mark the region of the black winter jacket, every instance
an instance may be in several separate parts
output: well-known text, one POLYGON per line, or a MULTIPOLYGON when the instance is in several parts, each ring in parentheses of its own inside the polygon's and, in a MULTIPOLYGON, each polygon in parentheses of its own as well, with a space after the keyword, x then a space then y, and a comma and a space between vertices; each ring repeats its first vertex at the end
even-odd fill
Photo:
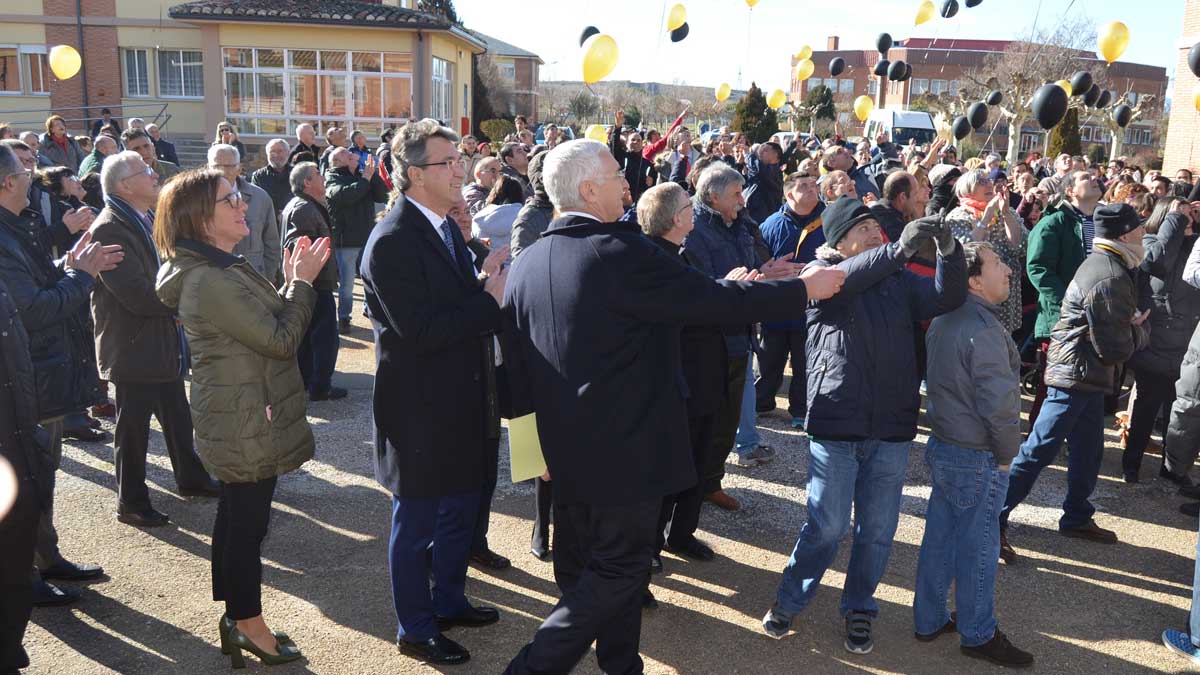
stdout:
POLYGON ((338 248, 360 248, 364 246, 375 224, 375 203, 387 202, 387 187, 376 173, 369 181, 346 167, 328 170, 325 176, 326 196, 333 235, 333 247, 338 248))
POLYGON ((1179 377, 1181 365, 1192 335, 1200 320, 1200 290, 1184 282, 1184 268, 1197 239, 1197 234, 1184 235, 1189 221, 1181 214, 1169 214, 1156 234, 1148 234, 1144 238, 1146 257, 1140 268, 1141 276, 1147 283, 1150 296, 1150 340, 1147 348, 1135 354, 1129 363, 1135 370, 1148 372, 1174 379, 1179 377))

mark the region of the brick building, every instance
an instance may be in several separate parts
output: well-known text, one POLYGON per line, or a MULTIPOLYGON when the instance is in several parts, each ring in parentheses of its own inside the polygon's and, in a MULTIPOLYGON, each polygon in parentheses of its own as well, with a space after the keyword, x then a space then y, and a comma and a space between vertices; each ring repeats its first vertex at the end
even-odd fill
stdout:
MULTIPOLYGON (((872 47, 865 50, 841 50, 838 36, 830 36, 825 51, 813 51, 812 58, 817 70, 807 81, 801 82, 794 77, 796 60, 792 60, 791 100, 798 101, 813 87, 823 84, 831 88, 839 101, 849 101, 862 94, 872 95, 878 107, 906 108, 924 93, 956 95, 967 71, 981 68, 988 56, 1002 52, 1010 45, 1010 41, 916 38, 896 42, 888 54, 889 61, 902 60, 914 67, 912 77, 906 82, 895 82, 874 76, 872 71, 882 56, 872 47), (835 57, 843 57, 847 69, 837 78, 829 77, 828 62, 835 57)), ((1109 67, 1110 87, 1121 93, 1129 91, 1131 101, 1144 94, 1153 94, 1161 101, 1166 91, 1167 77, 1165 68, 1117 61, 1109 67)), ((1144 118, 1126 128, 1126 152, 1131 155, 1141 150, 1156 147, 1160 141, 1153 133, 1158 119, 1144 118)), ((1034 122, 1023 127, 1020 148, 1022 153, 1042 147, 1045 134, 1034 122)), ((1103 125, 1085 123, 1081 127, 1081 136, 1085 146, 1100 142, 1107 148, 1109 141, 1107 129, 1103 125)), ((840 106, 839 120, 845 134, 861 134, 862 127, 849 111, 849 104, 840 106)), ((1007 145, 1009 129, 1004 123, 995 128, 988 146, 1002 151, 1007 145)), ((982 147, 992 129, 990 124, 973 139, 982 147)))
POLYGON ((1187 56, 1191 46, 1200 40, 1200 0, 1186 0, 1185 10, 1181 36, 1177 44, 1176 74, 1172 95, 1172 104, 1169 117, 1163 170, 1172 177, 1179 168, 1187 168, 1195 172, 1200 172, 1200 149, 1196 146, 1200 138, 1200 116, 1194 104, 1194 97, 1200 90, 1200 81, 1191 72, 1187 63, 1187 56))
POLYGON ((508 113, 514 115, 525 114, 532 126, 538 115, 538 89, 540 82, 540 66, 544 64, 541 58, 537 55, 493 37, 473 31, 471 32, 486 43, 487 54, 495 64, 503 78, 507 80, 512 88, 513 96, 508 113))

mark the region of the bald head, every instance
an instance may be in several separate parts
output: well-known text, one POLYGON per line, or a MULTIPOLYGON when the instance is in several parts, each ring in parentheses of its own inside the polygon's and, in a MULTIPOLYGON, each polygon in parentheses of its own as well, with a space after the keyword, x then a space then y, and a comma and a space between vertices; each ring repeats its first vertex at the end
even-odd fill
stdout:
POLYGON ((348 149, 339 147, 332 152, 330 156, 330 166, 334 168, 348 168, 357 167, 357 156, 350 152, 348 149))
POLYGON ((99 153, 106 156, 111 155, 117 152, 118 148, 117 142, 109 136, 102 134, 94 139, 94 147, 99 153))

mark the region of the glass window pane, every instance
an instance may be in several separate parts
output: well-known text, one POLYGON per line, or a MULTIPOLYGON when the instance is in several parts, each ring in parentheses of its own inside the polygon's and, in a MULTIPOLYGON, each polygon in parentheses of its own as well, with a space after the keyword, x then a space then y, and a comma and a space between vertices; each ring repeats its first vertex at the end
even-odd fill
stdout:
POLYGON ((355 117, 377 118, 382 116, 381 86, 381 78, 372 76, 354 76, 355 117))
POLYGON ((839 82, 839 88, 838 90, 840 94, 852 94, 854 90, 854 81, 851 79, 841 79, 839 82))
POLYGON ((259 129, 258 133, 264 135, 287 135, 287 126, 285 122, 282 118, 261 118, 258 125, 259 129))
MULTIPOLYGON (((257 120, 250 118, 235 118, 230 120, 239 135, 246 134, 257 134, 257 120)), ((241 158, 244 160, 247 158, 241 158)))
POLYGON ((158 58, 159 93, 164 96, 181 96, 183 92, 182 71, 178 61, 179 57, 179 51, 159 50, 158 58))
POLYGON ((224 63, 226 67, 250 68, 253 67, 253 49, 228 48, 224 48, 224 63))
POLYGON ((21 92, 21 84, 19 72, 19 64, 17 52, 16 48, 0 48, 0 91, 13 92, 21 92))
POLYGON ((284 62, 282 50, 264 49, 258 49, 256 50, 259 68, 282 68, 284 62))
POLYGON ((385 53, 383 56, 383 72, 392 73, 412 73, 412 54, 404 53, 385 53))
POLYGON ((383 82, 384 94, 384 106, 383 117, 390 119, 401 120, 408 119, 411 115, 411 80, 407 78, 384 78, 383 82))
POLYGON ((252 73, 226 72, 226 81, 227 111, 232 114, 247 113, 253 112, 254 104, 254 77, 252 73))
POLYGON ((289 50, 289 65, 293 68, 315 70, 317 65, 316 58, 316 52, 312 50, 289 50))
POLYGON ((346 70, 347 66, 346 59, 346 52, 340 51, 320 51, 320 70, 346 70))
POLYGON ((188 96, 203 96, 203 68, 201 55, 200 51, 179 51, 182 70, 183 86, 183 95, 188 96))
POLYGON ((373 149, 375 143, 377 143, 382 130, 383 123, 371 121, 356 121, 353 126, 355 131, 361 131, 367 136, 367 146, 373 149))
POLYGON ((353 64, 353 70, 359 72, 380 72, 381 68, 380 52, 352 52, 353 64))
POLYGON ((284 115, 283 73, 258 73, 257 78, 257 104, 255 112, 259 114, 270 115, 284 115))
POLYGON ((346 77, 339 75, 320 75, 320 107, 319 114, 323 116, 346 115, 346 77))
POLYGON ((290 98, 290 114, 313 116, 319 115, 318 102, 317 76, 292 74, 290 78, 291 89, 290 98))
POLYGON ((27 54, 27 68, 30 75, 29 91, 32 93, 48 93, 48 83, 45 78, 48 72, 47 57, 45 54, 27 54))

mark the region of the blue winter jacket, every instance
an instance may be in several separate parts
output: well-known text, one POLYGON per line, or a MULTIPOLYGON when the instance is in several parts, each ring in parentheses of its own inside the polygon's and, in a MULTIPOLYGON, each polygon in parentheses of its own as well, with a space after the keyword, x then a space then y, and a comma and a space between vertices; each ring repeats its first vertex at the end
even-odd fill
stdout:
MULTIPOLYGON (((791 262, 806 263, 815 261, 817 249, 826 242, 820 221, 826 205, 822 202, 818 202, 815 208, 807 215, 802 216, 796 213, 786 204, 762 222, 760 229, 773 258, 779 258, 788 254, 796 254, 791 262), (815 227, 800 242, 804 229, 811 225, 815 227)), ((764 324, 765 328, 785 330, 804 330, 804 321, 792 321, 780 324, 764 324)))
POLYGON ((915 323, 952 311, 964 303, 967 292, 966 265, 961 245, 948 257, 938 256, 935 278, 922 277, 904 268, 908 260, 897 242, 845 259, 835 250, 825 245, 818 250, 816 265, 837 266, 847 273, 841 292, 810 307, 807 314, 807 431, 813 438, 827 440, 861 440, 910 441, 915 437, 920 398, 913 332, 915 323))
MULTIPOLYGON (((755 252, 754 240, 747 221, 749 217, 744 209, 733 223, 726 225, 720 214, 696 200, 693 210, 693 230, 684 241, 684 246, 694 257, 700 270, 714 279, 722 279, 732 270, 739 267, 757 269, 765 263, 755 252)), ((729 355, 733 357, 749 353, 751 346, 748 326, 741 326, 736 330, 730 329, 726 330, 726 343, 729 355)))

